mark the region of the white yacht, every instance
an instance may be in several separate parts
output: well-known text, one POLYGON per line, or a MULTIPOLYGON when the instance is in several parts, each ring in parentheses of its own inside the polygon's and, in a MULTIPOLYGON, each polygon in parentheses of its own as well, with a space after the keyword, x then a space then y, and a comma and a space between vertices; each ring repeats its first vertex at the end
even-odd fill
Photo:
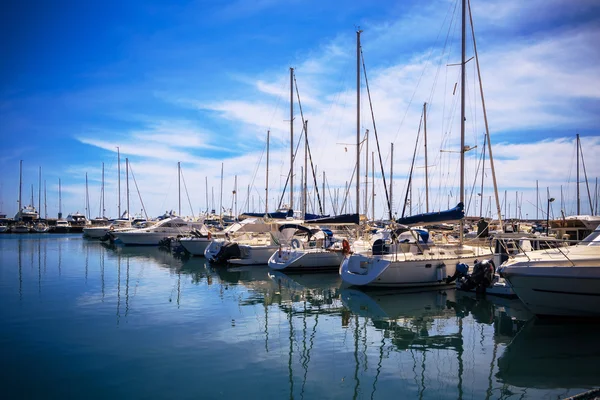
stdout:
POLYGON ((204 225, 200 222, 195 222, 187 221, 179 217, 170 217, 160 221, 149 227, 137 229, 114 232, 118 240, 125 245, 151 245, 158 246, 160 241, 168 237, 174 237, 189 234, 194 229, 200 229, 204 225))
POLYGON ((71 229, 71 225, 69 221, 62 219, 58 219, 54 227, 53 231, 56 233, 69 233, 71 229))
POLYGON ((579 243, 573 246, 559 247, 520 253, 507 261, 499 268, 499 272, 511 285, 516 294, 534 314, 542 316, 585 317, 600 317, 600 227, 597 227, 589 236, 579 243))
POLYGON ((286 272, 317 272, 334 271, 339 270, 340 265, 344 257, 342 246, 340 241, 335 240, 331 231, 327 229, 310 229, 301 225, 293 224, 284 224, 279 229, 282 234, 282 243, 286 243, 286 246, 280 246, 272 255, 268 260, 268 264, 271 269, 286 272), (301 237, 303 233, 305 237, 301 237))
POLYGON ((11 225, 10 232, 13 233, 29 233, 30 231, 30 226, 25 223, 21 221, 22 222, 18 222, 12 226, 11 225))

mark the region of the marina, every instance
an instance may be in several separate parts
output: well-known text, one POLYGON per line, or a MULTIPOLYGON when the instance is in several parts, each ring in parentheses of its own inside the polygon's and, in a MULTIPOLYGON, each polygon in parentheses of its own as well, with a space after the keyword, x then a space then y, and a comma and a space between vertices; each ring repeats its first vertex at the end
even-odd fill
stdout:
POLYGON ((285 274, 265 266, 237 267, 213 266, 200 257, 181 259, 156 247, 110 246, 75 234, 0 236, 0 299, 4 305, 0 312, 4 327, 0 332, 0 341, 5 363, 5 393, 13 398, 33 397, 236 398, 388 398, 392 397, 433 399, 484 398, 567 398, 600 385, 595 366, 600 363, 600 349, 596 340, 598 323, 546 322, 535 318, 518 299, 478 297, 449 288, 424 291, 364 291, 344 286, 338 274, 285 274), (31 375, 38 377, 35 385, 25 384, 31 375))
POLYGON ((0 102, 3 155, 0 159, 0 349, 3 361, 3 392, 7 398, 114 399, 513 399, 600 400, 600 163, 599 60, 600 3, 439 0, 370 3, 356 2, 202 2, 134 2, 56 5, 40 18, 19 1, 2 8, 0 19, 8 36, 0 102))

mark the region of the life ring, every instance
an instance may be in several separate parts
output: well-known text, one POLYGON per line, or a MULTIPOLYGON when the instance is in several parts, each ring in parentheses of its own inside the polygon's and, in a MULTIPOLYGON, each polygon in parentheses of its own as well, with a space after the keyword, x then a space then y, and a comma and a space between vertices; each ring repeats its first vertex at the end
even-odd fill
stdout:
POLYGON ((300 248, 300 243, 298 239, 292 239, 291 243, 291 247, 294 249, 296 249, 300 248))
POLYGON ((209 231, 207 235, 207 237, 210 241, 212 237, 212 236, 211 232, 209 231))
POLYGON ((342 244, 342 248, 343 254, 347 255, 348 254, 350 253, 350 245, 347 239, 343 239, 342 244))

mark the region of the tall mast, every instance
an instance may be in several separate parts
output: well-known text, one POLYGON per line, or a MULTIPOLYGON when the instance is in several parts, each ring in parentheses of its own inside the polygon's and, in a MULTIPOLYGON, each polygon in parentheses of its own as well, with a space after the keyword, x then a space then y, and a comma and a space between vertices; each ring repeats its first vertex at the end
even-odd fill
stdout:
MULTIPOLYGON (((539 218, 539 183, 537 179, 536 181, 536 220, 540 219, 539 218)), ((561 203, 561 210, 562 208, 562 201, 561 203)), ((562 192, 562 187, 561 190, 562 192)))
POLYGON ((270 134, 270 130, 268 130, 267 135, 267 146, 266 167, 266 177, 265 198, 265 214, 268 214, 268 208, 269 186, 269 156, 270 134))
POLYGON ((86 214, 86 218, 89 219, 90 219, 89 201, 88 182, 88 178, 87 171, 85 175, 86 183, 86 198, 85 196, 86 202, 85 206, 86 214))
POLYGON ((368 214, 368 173, 369 167, 368 169, 369 163, 368 164, 369 156, 368 158, 369 150, 369 130, 367 129, 365 134, 366 138, 365 139, 366 143, 365 160, 365 183, 364 204, 364 210, 365 218, 368 214))
POLYGON ((105 207, 104 188, 104 162, 102 162, 102 176, 101 195, 101 217, 104 218, 105 218, 105 207))
POLYGON ((59 177, 59 206, 58 219, 62 219, 62 209, 61 192, 61 180, 59 177))
POLYGON ((307 189, 308 155, 308 140, 307 133, 308 123, 307 119, 304 123, 305 146, 304 174, 303 183, 303 213, 305 217, 307 210, 307 189))
POLYGON ((221 175, 220 194, 220 212, 219 214, 222 220, 223 210, 222 204, 223 192, 223 168, 224 164, 222 162, 221 175))
POLYGON ((31 207, 34 207, 34 186, 32 183, 31 188, 31 207))
POLYGON ((130 204, 129 189, 129 184, 128 173, 129 167, 128 158, 126 158, 126 203, 127 209, 126 211, 128 216, 128 220, 131 220, 130 204))
POLYGON ((120 150, 118 146, 117 145, 118 161, 118 218, 121 218, 122 214, 121 213, 121 191, 120 180, 121 176, 120 169, 120 150))
POLYGON ((357 72, 356 78, 357 88, 357 115, 356 138, 356 213, 360 215, 360 87, 361 81, 360 70, 361 72, 360 63, 360 35, 362 31, 360 29, 356 31, 357 37, 356 50, 357 72))
POLYGON ((424 145, 425 167, 425 181, 426 203, 426 212, 429 212, 429 197, 428 186, 429 188, 428 181, 428 163, 427 140, 427 103, 425 102, 423 106, 424 134, 424 145))
POLYGON ((580 189, 579 182, 580 184, 579 167, 580 143, 580 141, 579 134, 576 134, 576 141, 577 161, 577 173, 576 177, 577 185, 577 215, 580 215, 580 189))
POLYGON ((209 202, 208 187, 207 176, 205 176, 205 180, 206 198, 206 207, 207 213, 208 215, 209 206, 209 202))
POLYGON ((38 217, 42 216, 41 215, 41 173, 42 169, 40 165, 39 170, 38 191, 38 217))
POLYGON ((474 48, 475 58, 477 68, 481 100, 482 102, 483 113, 487 139, 488 150, 490 161, 490 166, 492 175, 498 218, 500 229, 502 229, 502 224, 501 207, 499 197, 493 157, 490 135, 484 96, 480 69, 473 24, 469 0, 462 0, 465 1, 469 1, 468 6, 474 48))
POLYGON ((371 198, 372 204, 372 217, 374 221, 375 219, 375 189, 374 170, 374 152, 372 152, 372 158, 371 156, 372 166, 372 191, 371 195, 372 199, 371 198))
POLYGON ((234 178, 234 192, 233 190, 234 198, 234 205, 233 216, 236 217, 237 217, 237 211, 238 213, 237 204, 237 175, 235 175, 234 178))
POLYGON ((19 189, 18 208, 19 221, 20 219, 21 221, 22 201, 22 160, 20 160, 20 170, 19 189))
POLYGON ((294 205, 294 136, 293 132, 294 112, 293 108, 294 102, 293 96, 294 92, 293 75, 294 77, 294 68, 290 66, 290 208, 293 209, 294 205))
MULTIPOLYGON (((323 213, 325 216, 326 210, 325 212, 326 202, 325 184, 325 171, 323 171, 323 180, 322 185, 323 189, 323 213)), ((596 180, 597 182, 597 179, 596 180)), ((596 191, 597 193, 597 190, 596 191)))
POLYGON ((181 183, 181 171, 180 162, 178 162, 178 205, 178 216, 181 216, 181 189, 180 191, 181 183))
MULTIPOLYGON (((465 160, 465 115, 466 73, 466 0, 462 0, 462 40, 461 44, 462 48, 461 55, 461 137, 460 160, 460 201, 464 206, 464 174, 465 168, 464 164, 465 160)), ((464 219, 460 219, 460 245, 462 246, 464 239, 464 219)))
POLYGON ((46 186, 46 182, 44 179, 44 219, 47 219, 47 193, 46 186))
POLYGON ((390 172, 390 216, 392 216, 393 200, 393 165, 394 145, 392 141, 391 146, 391 151, 390 172))
POLYGON ((484 180, 485 172, 484 174, 485 168, 485 155, 486 147, 487 135, 484 135, 483 154, 482 167, 481 174, 482 176, 481 181, 480 202, 480 218, 484 217, 483 216, 482 210, 483 202, 484 196, 483 198, 484 188, 484 180))

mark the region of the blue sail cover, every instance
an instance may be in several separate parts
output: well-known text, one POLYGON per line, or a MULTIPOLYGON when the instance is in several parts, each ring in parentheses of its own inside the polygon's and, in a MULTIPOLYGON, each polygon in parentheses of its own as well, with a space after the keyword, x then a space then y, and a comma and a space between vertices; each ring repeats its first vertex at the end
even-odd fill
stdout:
POLYGON ((278 219, 285 219, 289 217, 292 218, 293 216, 293 210, 289 209, 291 210, 285 211, 278 211, 265 214, 266 213, 256 213, 246 212, 242 214, 242 216, 251 217, 263 218, 278 219))
POLYGON ((338 216, 318 218, 309 220, 305 220, 305 223, 310 224, 331 225, 354 224, 359 224, 360 222, 359 214, 343 214, 338 216))
POLYGON ((304 216, 304 220, 306 221, 330 217, 330 215, 322 215, 306 213, 304 216))
POLYGON ((455 207, 449 210, 437 212, 425 213, 397 219, 396 222, 400 224, 407 225, 422 225, 434 223, 445 222, 458 221, 464 218, 464 204, 461 202, 455 207))

